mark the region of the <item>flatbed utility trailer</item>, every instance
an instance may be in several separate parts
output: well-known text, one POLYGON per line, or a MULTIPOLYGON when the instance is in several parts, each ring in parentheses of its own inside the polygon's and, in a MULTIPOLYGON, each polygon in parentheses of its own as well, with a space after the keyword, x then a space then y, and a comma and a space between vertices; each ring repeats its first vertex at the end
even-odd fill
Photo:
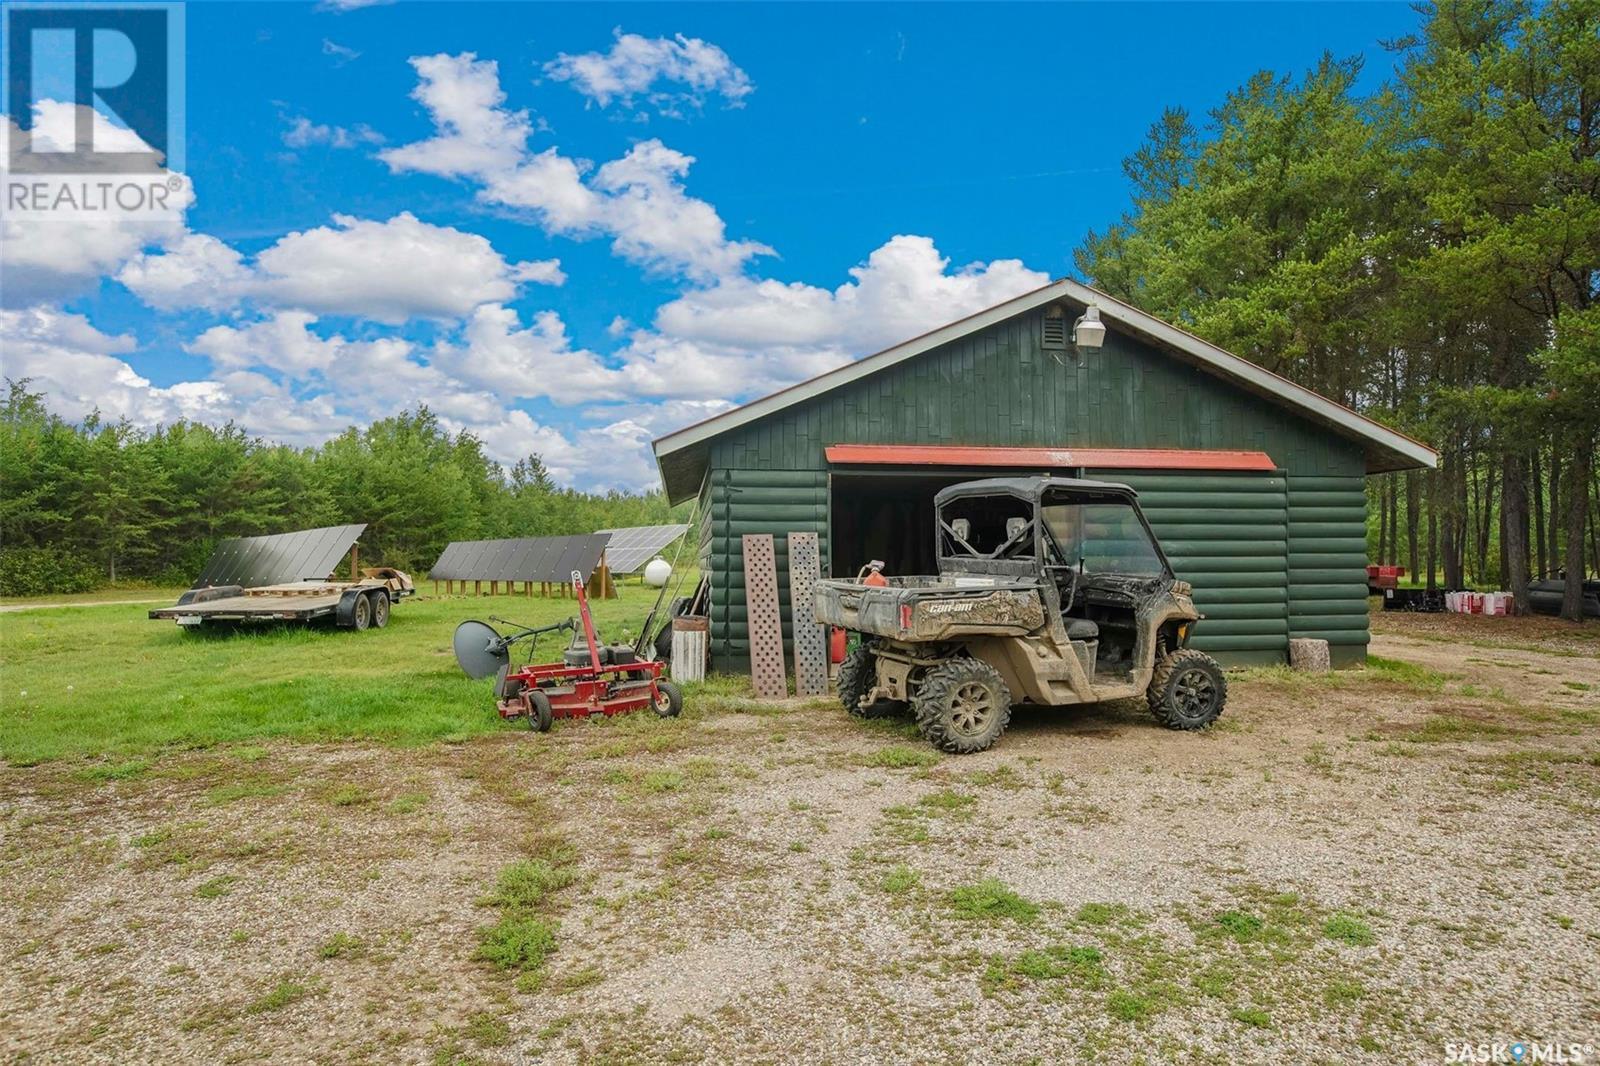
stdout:
POLYGON ((360 581, 308 580, 248 588, 236 585, 195 588, 184 593, 175 606, 149 611, 149 619, 173 619, 181 626, 193 629, 220 624, 233 625, 278 621, 308 623, 328 620, 338 627, 360 630, 387 625, 392 604, 415 593, 413 582, 407 574, 389 567, 362 569, 360 581))

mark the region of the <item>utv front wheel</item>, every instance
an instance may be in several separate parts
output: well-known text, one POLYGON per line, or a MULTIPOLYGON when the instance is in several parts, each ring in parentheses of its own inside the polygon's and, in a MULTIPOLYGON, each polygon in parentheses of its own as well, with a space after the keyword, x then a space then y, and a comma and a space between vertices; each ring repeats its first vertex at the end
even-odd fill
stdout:
POLYGON ((982 751, 995 744, 1010 722, 1011 698, 1002 678, 993 667, 978 659, 960 658, 947 661, 926 674, 913 702, 917 724, 924 737, 943 751, 965 754, 982 751))
POLYGON ((880 699, 863 707, 862 702, 876 684, 876 671, 874 657, 868 644, 864 641, 849 653, 840 665, 837 676, 837 690, 842 705, 853 717, 876 718, 891 716, 903 710, 905 705, 899 702, 880 699))
POLYGON ((1217 662, 1205 653, 1192 649, 1182 649, 1162 658, 1156 667, 1147 694, 1149 705, 1156 718, 1169 728, 1185 730, 1196 730, 1208 727, 1219 717, 1224 708, 1227 691, 1226 678, 1217 662))

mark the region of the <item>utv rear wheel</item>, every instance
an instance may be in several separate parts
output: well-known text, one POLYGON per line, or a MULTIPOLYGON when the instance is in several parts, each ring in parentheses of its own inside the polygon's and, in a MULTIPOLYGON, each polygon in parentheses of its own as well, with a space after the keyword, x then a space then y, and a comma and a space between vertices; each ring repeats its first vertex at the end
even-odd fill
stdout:
POLYGON ((913 703, 916 721, 924 737, 940 749, 952 753, 973 753, 985 750, 997 741, 1009 724, 1011 698, 1002 678, 994 668, 981 660, 961 658, 948 661, 926 673, 913 703))
POLYGON ((1149 705, 1156 718, 1169 728, 1187 730, 1203 729, 1212 724, 1223 712, 1227 691, 1226 678, 1217 662, 1205 653, 1192 649, 1182 649, 1162 658, 1156 667, 1147 694, 1149 705))
POLYGON ((842 706, 853 716, 865 718, 878 718, 890 716, 902 712, 906 704, 897 701, 879 700, 863 708, 862 701, 876 685, 876 668, 870 646, 863 641, 845 657, 839 668, 837 678, 837 690, 842 706))

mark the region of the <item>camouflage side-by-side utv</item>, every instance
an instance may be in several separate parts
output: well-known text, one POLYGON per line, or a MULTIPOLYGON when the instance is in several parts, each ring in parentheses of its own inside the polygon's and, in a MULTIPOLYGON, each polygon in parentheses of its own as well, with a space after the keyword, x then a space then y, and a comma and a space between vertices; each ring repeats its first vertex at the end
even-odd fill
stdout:
POLYGON ((838 692, 847 711, 868 718, 911 710, 924 737, 943 750, 960 753, 983 751, 995 743, 1009 723, 1013 701, 1055 706, 1145 696, 1157 720, 1175 729, 1204 729, 1222 713, 1226 695, 1226 677, 1212 657, 1184 645, 1198 619, 1187 582, 1176 580, 1129 487, 1064 477, 982 479, 945 488, 935 498, 938 575, 888 578, 886 586, 839 579, 819 581, 815 597, 816 621, 860 633, 860 641, 839 669, 838 692))

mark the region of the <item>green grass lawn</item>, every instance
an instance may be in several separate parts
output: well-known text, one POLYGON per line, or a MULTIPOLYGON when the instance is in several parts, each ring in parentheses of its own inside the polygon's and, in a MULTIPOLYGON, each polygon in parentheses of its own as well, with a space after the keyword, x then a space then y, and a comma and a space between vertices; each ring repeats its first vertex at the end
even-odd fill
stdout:
MULTIPOLYGON (((417 597, 395 606, 388 628, 361 632, 319 627, 273 626, 214 633, 188 633, 171 622, 148 620, 144 605, 89 605, 0 614, 0 758, 16 766, 69 756, 144 753, 170 745, 195 746, 273 737, 311 739, 369 738, 405 744, 506 729, 492 707, 489 681, 469 681, 456 667, 450 641, 457 622, 493 614, 536 625, 577 613, 575 600, 521 596, 432 598, 427 587, 417 597)), ((631 580, 620 588, 620 599, 596 602, 593 613, 602 638, 632 641, 655 599, 655 592, 631 580)), ((539 659, 554 659, 566 636, 548 635, 539 642, 539 659)))

